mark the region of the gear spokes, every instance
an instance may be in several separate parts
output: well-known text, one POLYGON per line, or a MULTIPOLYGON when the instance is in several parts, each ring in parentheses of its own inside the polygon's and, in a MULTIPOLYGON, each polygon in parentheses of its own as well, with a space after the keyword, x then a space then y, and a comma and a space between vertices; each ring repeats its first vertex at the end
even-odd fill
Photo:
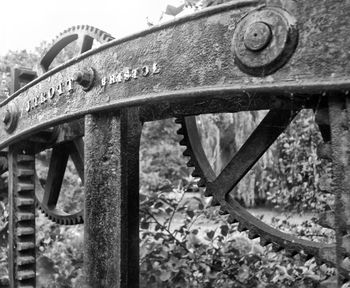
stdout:
POLYGON ((51 46, 45 54, 41 59, 39 64, 43 74, 49 70, 52 63, 59 53, 67 46, 74 41, 78 41, 79 52, 83 53, 91 49, 93 45, 94 40, 102 44, 110 41, 114 39, 111 35, 97 28, 91 26, 85 25, 77 25, 79 26, 74 26, 64 31, 56 38, 51 46))
POLYGON ((47 178, 44 187, 42 187, 37 176, 36 179, 36 192, 37 206, 48 218, 57 223, 61 224, 70 225, 83 223, 83 212, 82 210, 72 214, 63 211, 58 209, 57 206, 58 201, 61 190, 65 172, 67 165, 69 156, 71 157, 79 175, 82 180, 84 179, 84 144, 81 138, 74 141, 71 141, 57 145, 53 147, 49 167, 47 178))

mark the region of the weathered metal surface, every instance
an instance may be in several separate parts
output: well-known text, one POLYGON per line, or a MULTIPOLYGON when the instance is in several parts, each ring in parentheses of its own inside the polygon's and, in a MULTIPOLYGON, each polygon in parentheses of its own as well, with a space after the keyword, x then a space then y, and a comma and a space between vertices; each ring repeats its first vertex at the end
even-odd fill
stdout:
POLYGON ((87 287, 116 287, 120 288, 139 287, 139 213, 138 209, 139 201, 139 146, 141 134, 141 124, 139 120, 138 111, 133 109, 126 109, 117 112, 105 113, 99 113, 86 116, 85 129, 85 228, 85 236, 84 263, 87 287))
POLYGON ((4 102, 0 108, 0 116, 4 113, 8 102, 16 102, 21 112, 17 128, 12 135, 0 130, 0 148, 16 140, 16 136, 22 136, 42 128, 82 116, 87 113, 131 105, 154 104, 158 102, 178 103, 203 98, 208 100, 218 93, 234 98, 236 94, 258 95, 260 89, 274 91, 280 95, 304 94, 308 91, 349 89, 349 79, 348 52, 342 47, 349 47, 348 24, 350 13, 347 1, 323 1, 303 1, 296 2, 288 1, 284 8, 296 19, 299 33, 298 47, 289 61, 274 74, 263 78, 249 76, 238 68, 234 59, 232 39, 237 24, 243 16, 257 8, 270 5, 284 5, 268 1, 239 1, 202 11, 198 13, 120 40, 114 40, 92 51, 87 52, 66 64, 51 71, 39 78, 4 102), (92 89, 86 93, 71 81, 75 72, 82 71, 90 67, 96 71, 96 83, 92 89))

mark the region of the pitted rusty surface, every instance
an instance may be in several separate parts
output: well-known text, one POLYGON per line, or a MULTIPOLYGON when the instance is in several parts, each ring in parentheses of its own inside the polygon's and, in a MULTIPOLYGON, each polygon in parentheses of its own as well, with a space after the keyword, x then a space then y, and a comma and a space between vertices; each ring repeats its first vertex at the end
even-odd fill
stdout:
MULTIPOLYGON (((346 9, 342 1, 325 1, 297 1, 292 12, 296 19, 299 32, 299 44, 294 54, 288 62, 274 74, 263 78, 249 76, 235 65, 232 49, 232 38, 236 25, 245 14, 265 5, 265 1, 239 1, 203 11, 198 14, 184 18, 121 40, 116 40, 74 59, 68 63, 39 78, 30 85, 14 94, 10 101, 18 106, 20 113, 17 129, 10 135, 2 129, 0 133, 0 148, 15 140, 18 135, 24 136, 29 133, 57 123, 80 117, 89 112, 131 105, 143 105, 159 102, 184 102, 190 100, 196 101, 205 93, 207 98, 226 89, 233 98, 238 91, 251 91, 256 94, 261 89, 276 89, 276 93, 302 93, 322 84, 325 89, 348 89, 350 84, 349 78, 350 68, 347 64, 349 56, 346 47, 350 46, 347 20, 350 16, 350 9, 346 9), (70 82, 75 72, 93 68, 96 72, 96 81, 94 87, 87 93, 75 83, 70 82), (41 93, 47 93, 42 99, 41 93)), ((8 101, 2 103, 0 115, 4 115, 8 101)))

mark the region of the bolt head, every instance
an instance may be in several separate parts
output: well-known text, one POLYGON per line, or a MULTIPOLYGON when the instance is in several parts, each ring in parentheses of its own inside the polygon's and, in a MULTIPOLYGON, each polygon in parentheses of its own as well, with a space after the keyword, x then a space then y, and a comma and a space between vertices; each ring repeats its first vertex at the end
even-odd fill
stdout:
POLYGON ((5 125, 8 124, 11 118, 11 114, 9 110, 7 109, 4 115, 2 121, 3 119, 3 122, 5 125))
POLYGON ((252 23, 245 32, 244 37, 244 44, 247 49, 251 51, 256 52, 260 51, 266 47, 270 42, 272 38, 272 33, 270 28, 268 24, 259 21, 259 22, 252 23))
POLYGON ((77 82, 79 85, 82 81, 84 76, 82 72, 78 71, 80 72, 76 72, 73 76, 73 81, 77 82))
POLYGON ((84 71, 80 71, 76 72, 73 76, 73 81, 82 86, 83 90, 86 91, 90 90, 92 87, 94 83, 95 77, 95 73, 93 69, 91 68, 88 70, 84 71))

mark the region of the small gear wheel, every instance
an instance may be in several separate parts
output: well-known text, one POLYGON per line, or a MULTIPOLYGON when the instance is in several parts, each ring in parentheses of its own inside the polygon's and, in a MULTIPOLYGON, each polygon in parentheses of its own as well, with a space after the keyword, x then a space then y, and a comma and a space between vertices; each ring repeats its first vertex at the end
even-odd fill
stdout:
MULTIPOLYGON (((66 225, 70 225, 83 223, 83 210, 70 213, 66 213, 62 209, 58 208, 58 200, 61 190, 63 180, 69 157, 71 158, 83 184, 84 182, 84 143, 82 137, 78 137, 70 141, 61 143, 53 146, 46 179, 40 181, 38 176, 36 176, 36 200, 37 206, 48 218, 57 223, 66 225)), ((106 43, 114 39, 110 34, 91 26, 85 25, 79 25, 70 28, 64 31, 55 39, 50 47, 40 61, 39 66, 39 73, 45 73, 52 69, 56 58, 62 50, 75 41, 76 41, 79 50, 78 53, 83 53, 91 49, 95 42, 102 44, 106 43)), ((59 130, 81 130, 78 134, 83 135, 83 126, 80 120, 56 127, 49 133, 57 135, 59 130)))
POLYGON ((70 44, 76 41, 80 50, 79 52, 83 53, 89 50, 93 47, 94 41, 98 43, 103 44, 108 42, 114 39, 111 35, 97 28, 91 26, 85 25, 77 25, 79 26, 74 26, 66 30, 59 34, 45 54, 41 59, 39 63, 41 72, 45 73, 49 70, 51 65, 60 52, 66 47, 70 44))

